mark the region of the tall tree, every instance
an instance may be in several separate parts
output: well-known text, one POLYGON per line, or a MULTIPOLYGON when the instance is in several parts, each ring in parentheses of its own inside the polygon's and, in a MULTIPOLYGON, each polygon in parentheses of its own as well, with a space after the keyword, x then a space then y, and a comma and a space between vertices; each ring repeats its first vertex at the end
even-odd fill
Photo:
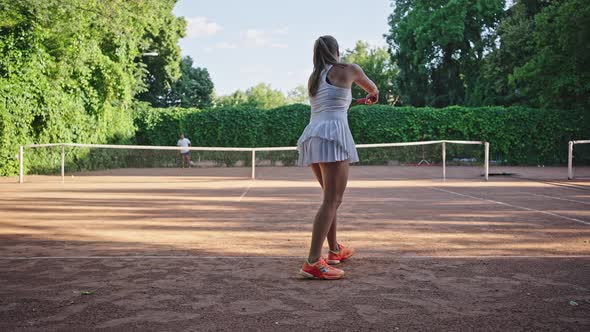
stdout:
POLYGON ((143 53, 140 59, 140 63, 144 71, 143 82, 146 88, 136 96, 138 100, 149 102, 153 107, 167 107, 166 97, 175 81, 179 79, 181 74, 180 67, 181 55, 181 51, 178 45, 178 40, 185 36, 186 22, 183 18, 179 18, 174 16, 167 16, 159 18, 153 18, 163 23, 147 29, 144 38, 150 45, 147 51, 143 53))
POLYGON ((590 44, 590 3, 585 0, 564 0, 566 1, 553 2, 535 17, 535 30, 533 36, 535 47, 534 55, 523 65, 515 69, 511 82, 515 88, 522 90, 522 94, 529 98, 529 103, 535 106, 566 109, 590 107, 590 44))
MULTIPOLYGON (((396 99, 396 92, 394 87, 395 79, 398 73, 397 67, 392 61, 386 47, 377 47, 371 48, 368 43, 362 41, 358 41, 353 49, 347 50, 342 54, 342 62, 354 63, 358 64, 364 71, 367 75, 378 86, 380 93, 380 103, 393 103, 396 99)), ((355 85, 352 90, 353 97, 358 98, 363 98, 366 94, 362 89, 355 85)))
POLYGON ((389 18, 390 32, 386 36, 392 56, 400 70, 397 81, 401 92, 403 103, 418 106, 430 105, 440 107, 464 102, 466 88, 475 83, 477 72, 486 52, 490 51, 494 42, 492 33, 498 24, 503 12, 505 0, 394 0, 394 11, 389 18))
POLYGON ((161 65, 171 77, 179 71, 180 53, 176 51, 181 28, 185 21, 172 13, 175 0, 3 0, 0 4, 0 175, 15 173, 18 165, 13 157, 18 145, 36 142, 72 142, 95 143, 115 142, 130 138, 134 134, 131 108, 134 96, 147 88, 144 79, 146 66, 142 54, 153 49, 164 55, 161 65), (166 35, 167 41, 161 41, 156 38, 166 35), (179 28, 168 29, 171 23, 179 28))
POLYGON ((509 81, 513 75, 515 68, 522 66, 532 58, 536 51, 535 41, 532 37, 535 30, 534 17, 545 7, 549 4, 547 0, 521 0, 513 4, 506 12, 497 30, 495 39, 498 41, 493 50, 485 58, 481 65, 477 82, 468 89, 466 99, 466 104, 475 106, 486 105, 499 105, 528 104, 528 99, 519 88, 509 81))
POLYGON ((187 56, 182 59, 181 64, 181 75, 179 80, 174 83, 166 95, 165 106, 188 107, 206 108, 211 106, 214 86, 207 69, 193 67, 193 61, 191 57, 187 56))

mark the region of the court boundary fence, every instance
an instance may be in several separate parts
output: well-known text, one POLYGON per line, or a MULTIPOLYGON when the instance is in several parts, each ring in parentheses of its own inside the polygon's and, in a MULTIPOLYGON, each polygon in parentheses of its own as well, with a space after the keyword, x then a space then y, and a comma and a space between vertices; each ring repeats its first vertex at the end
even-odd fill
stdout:
MULTIPOLYGON (((19 147, 19 183, 24 183, 25 172, 24 159, 25 149, 29 149, 49 147, 61 147, 61 177, 62 183, 65 182, 65 148, 70 147, 93 148, 120 149, 153 150, 175 150, 206 151, 232 151, 251 152, 252 160, 255 161, 257 152, 273 151, 292 151, 297 150, 297 147, 259 147, 255 148, 223 147, 191 147, 165 146, 127 145, 91 144, 69 143, 47 143, 45 144, 35 144, 23 145, 19 147)), ((442 178, 446 181, 446 144, 480 145, 484 145, 484 162, 483 171, 486 182, 489 176, 489 142, 475 141, 447 140, 435 140, 433 141, 426 141, 395 143, 363 144, 356 145, 357 149, 372 148, 383 148, 392 147, 415 146, 437 144, 442 144, 442 178)), ((256 179, 256 162, 252 162, 251 169, 251 179, 256 179)))

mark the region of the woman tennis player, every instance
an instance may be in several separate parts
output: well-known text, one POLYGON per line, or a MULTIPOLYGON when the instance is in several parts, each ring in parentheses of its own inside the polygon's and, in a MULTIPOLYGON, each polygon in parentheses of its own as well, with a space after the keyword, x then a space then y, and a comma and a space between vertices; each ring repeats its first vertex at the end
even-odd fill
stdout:
POLYGON ((351 87, 354 82, 368 93, 367 104, 371 104, 378 100, 378 89, 358 65, 339 63, 339 45, 333 36, 322 36, 315 41, 313 58, 314 68, 308 82, 308 89, 311 105, 311 118, 298 141, 299 165, 310 166, 323 191, 323 202, 314 219, 311 243, 309 254, 300 271, 304 277, 316 279, 341 279, 345 271, 330 266, 349 259, 355 251, 337 242, 337 211, 342 201, 348 178, 349 163, 359 162, 354 141, 347 120, 347 111, 352 100, 351 87), (326 236, 330 247, 327 261, 321 254, 326 236))

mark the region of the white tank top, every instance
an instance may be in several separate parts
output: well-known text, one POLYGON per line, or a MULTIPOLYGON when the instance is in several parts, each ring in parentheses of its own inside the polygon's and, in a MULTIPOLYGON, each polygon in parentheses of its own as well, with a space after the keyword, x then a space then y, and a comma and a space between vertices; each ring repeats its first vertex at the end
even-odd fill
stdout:
POLYGON ((319 79, 318 90, 315 96, 310 97, 311 110, 313 119, 315 114, 323 112, 347 112, 348 109, 352 100, 351 88, 346 88, 338 87, 328 83, 326 79, 327 78, 327 74, 333 66, 329 64, 322 72, 319 79))

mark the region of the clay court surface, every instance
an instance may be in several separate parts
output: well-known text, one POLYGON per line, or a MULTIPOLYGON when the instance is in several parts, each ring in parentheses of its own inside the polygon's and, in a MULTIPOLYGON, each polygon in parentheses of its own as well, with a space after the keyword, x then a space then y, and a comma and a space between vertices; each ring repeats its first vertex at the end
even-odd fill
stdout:
POLYGON ((219 331, 229 330, 280 331, 331 330, 335 331, 480 330, 590 331, 590 180, 566 181, 564 169, 517 169, 518 177, 492 177, 485 183, 476 171, 450 168, 446 183, 424 169, 393 172, 387 167, 356 167, 351 168, 349 184, 338 217, 340 242, 356 248, 357 256, 340 266, 347 272, 343 281, 306 281, 296 274, 307 252, 313 217, 321 201, 321 190, 306 168, 262 168, 255 182, 231 169, 122 170, 67 177, 63 185, 58 177, 26 177, 27 183, 18 185, 15 178, 0 179, 0 331, 88 330, 219 331))

